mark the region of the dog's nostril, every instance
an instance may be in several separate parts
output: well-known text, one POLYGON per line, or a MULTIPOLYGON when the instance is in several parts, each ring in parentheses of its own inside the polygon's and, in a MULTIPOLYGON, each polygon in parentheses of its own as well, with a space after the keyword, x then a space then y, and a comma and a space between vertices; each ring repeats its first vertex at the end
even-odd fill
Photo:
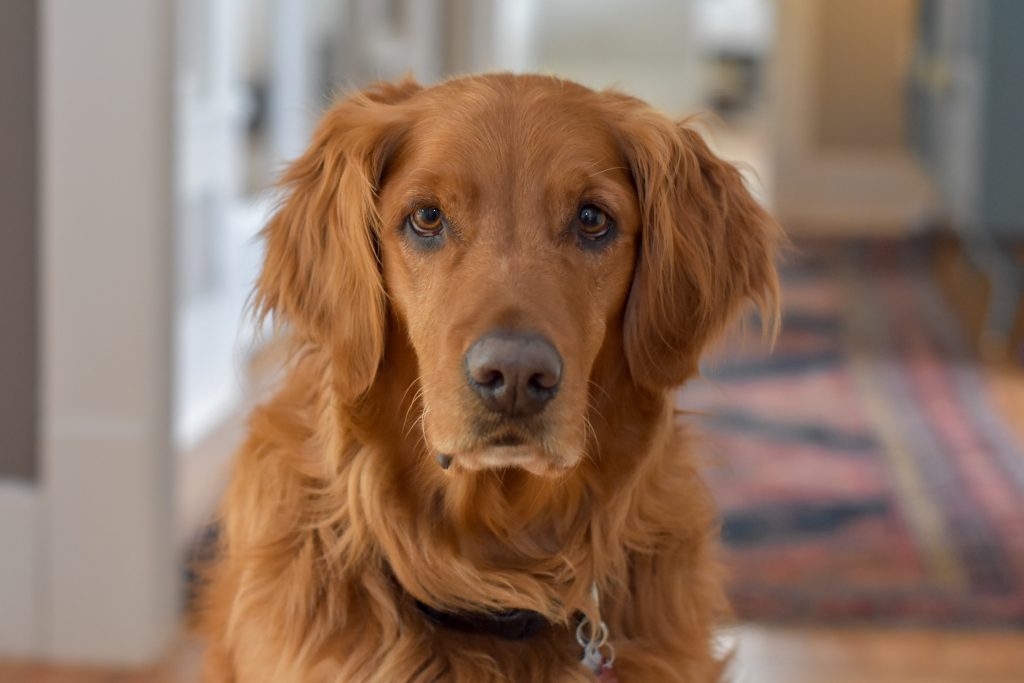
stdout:
POLYGON ((544 391, 549 391, 558 385, 559 381, 559 376, 553 372, 541 372, 531 376, 529 380, 529 387, 535 390, 544 391))
POLYGON ((474 380, 481 385, 494 390, 498 390, 503 386, 505 381, 504 376, 499 370, 493 370, 484 373, 481 378, 474 377, 474 380))

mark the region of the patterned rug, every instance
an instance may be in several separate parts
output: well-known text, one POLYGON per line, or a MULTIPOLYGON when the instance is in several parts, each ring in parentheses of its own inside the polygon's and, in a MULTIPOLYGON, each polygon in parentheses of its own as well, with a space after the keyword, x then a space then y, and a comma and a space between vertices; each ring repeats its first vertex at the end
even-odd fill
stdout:
POLYGON ((705 365, 705 379, 689 385, 680 395, 679 408, 691 411, 713 459, 708 478, 722 510, 725 557, 734 605, 741 618, 761 621, 922 623, 932 625, 1024 626, 1024 450, 989 402, 985 383, 955 318, 931 280, 927 243, 800 243, 784 268, 784 325, 773 352, 755 340, 731 345, 729 351, 705 365))

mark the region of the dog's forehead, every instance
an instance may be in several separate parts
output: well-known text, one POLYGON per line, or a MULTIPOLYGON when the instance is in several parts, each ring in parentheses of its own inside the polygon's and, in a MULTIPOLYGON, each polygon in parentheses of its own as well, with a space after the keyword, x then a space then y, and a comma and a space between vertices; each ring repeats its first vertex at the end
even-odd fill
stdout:
POLYGON ((484 192, 549 194, 587 183, 587 179, 605 175, 605 181, 628 181, 625 161, 613 128, 602 107, 602 95, 573 84, 564 84, 553 79, 509 77, 490 80, 446 83, 427 90, 412 105, 414 120, 403 141, 400 164, 418 184, 441 184, 466 189, 472 187, 484 192))

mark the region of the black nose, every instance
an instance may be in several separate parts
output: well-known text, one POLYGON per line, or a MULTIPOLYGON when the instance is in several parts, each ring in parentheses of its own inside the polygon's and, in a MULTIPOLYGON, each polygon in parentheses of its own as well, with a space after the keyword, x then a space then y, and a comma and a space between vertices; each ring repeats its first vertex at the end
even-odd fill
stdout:
POLYGON ((522 332, 501 331, 488 333, 476 341, 465 355, 467 381, 490 410, 510 416, 522 416, 534 414, 541 410, 557 393, 562 371, 562 358, 552 344, 537 334, 522 332))

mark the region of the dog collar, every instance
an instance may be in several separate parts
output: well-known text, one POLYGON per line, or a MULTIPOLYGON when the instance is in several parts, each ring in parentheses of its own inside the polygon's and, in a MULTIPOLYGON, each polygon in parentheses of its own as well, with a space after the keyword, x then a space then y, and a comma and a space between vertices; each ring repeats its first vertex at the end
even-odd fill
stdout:
MULTIPOLYGON (((415 605, 428 621, 436 626, 467 633, 496 637, 512 641, 524 641, 535 635, 550 622, 538 612, 525 609, 514 609, 486 612, 450 612, 437 609, 415 599, 415 605)), ((578 614, 576 633, 577 641, 584 651, 580 662, 594 674, 597 683, 614 683, 618 680, 613 667, 615 656, 614 648, 609 641, 609 630, 603 619, 594 623, 586 615, 578 614)), ((592 588, 592 595, 595 605, 600 607, 596 583, 592 588)))
POLYGON ((443 611, 416 600, 416 606, 429 622, 437 626, 467 633, 496 637, 512 641, 524 641, 535 635, 550 622, 538 612, 525 609, 513 609, 487 612, 443 611))

